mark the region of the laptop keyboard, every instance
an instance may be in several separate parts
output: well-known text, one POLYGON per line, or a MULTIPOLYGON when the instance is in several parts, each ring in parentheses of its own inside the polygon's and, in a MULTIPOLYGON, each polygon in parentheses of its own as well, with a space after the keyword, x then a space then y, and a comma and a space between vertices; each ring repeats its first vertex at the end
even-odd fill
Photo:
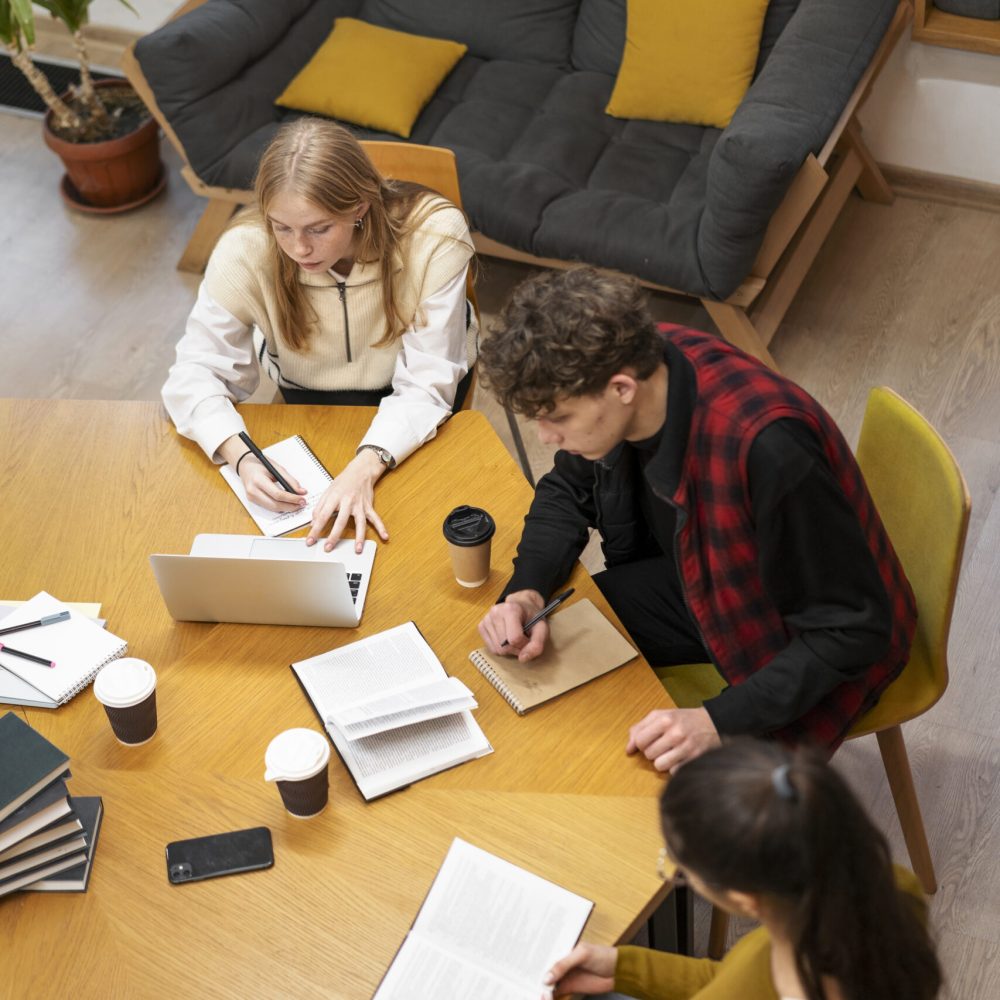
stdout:
POLYGON ((348 573, 348 579, 349 587, 352 597, 352 601, 356 604, 361 583, 362 577, 362 573, 348 573))

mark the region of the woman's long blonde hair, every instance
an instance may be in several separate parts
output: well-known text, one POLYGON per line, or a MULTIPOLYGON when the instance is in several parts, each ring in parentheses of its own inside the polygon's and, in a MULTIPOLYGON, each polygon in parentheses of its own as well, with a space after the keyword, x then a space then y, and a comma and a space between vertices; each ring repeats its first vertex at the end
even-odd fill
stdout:
POLYGON ((355 212, 364 201, 370 204, 359 232, 357 261, 382 261, 382 292, 386 324, 384 334, 375 346, 387 345, 399 338, 414 317, 401 315, 393 275, 393 261, 402 239, 434 212, 446 206, 438 198, 431 201, 423 197, 430 189, 413 183, 383 179, 355 137, 345 128, 329 120, 304 117, 281 127, 261 158, 254 185, 257 210, 268 237, 273 263, 278 320, 284 341, 295 350, 306 350, 317 319, 306 298, 298 276, 299 266, 280 250, 267 217, 274 198, 281 193, 293 193, 340 217, 355 212))

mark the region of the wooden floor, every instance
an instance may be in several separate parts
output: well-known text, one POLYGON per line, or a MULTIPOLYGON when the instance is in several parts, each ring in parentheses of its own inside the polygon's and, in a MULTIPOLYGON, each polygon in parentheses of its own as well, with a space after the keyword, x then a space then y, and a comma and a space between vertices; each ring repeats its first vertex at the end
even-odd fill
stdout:
MULTIPOLYGON (((952 999, 993 1000, 1000 992, 1000 543, 1000 214, 903 198, 886 208, 851 199, 770 348, 780 367, 819 399, 855 441, 869 386, 889 384, 918 406, 941 430, 964 468, 973 496, 973 513, 951 647, 952 684, 939 706, 904 728, 940 883, 931 910, 952 999)), ((1 396, 127 399, 156 399, 199 281, 173 269, 202 207, 180 179, 173 159, 167 193, 144 209, 116 218, 88 217, 64 208, 57 191, 61 168, 41 141, 39 122, 0 114, 0 172, 4 193, 0 249, 1 396)), ((906 857, 875 742, 870 737, 844 746, 836 759, 891 840, 898 858, 906 857)), ((526 267, 487 259, 478 291, 486 314, 497 311, 514 284, 532 271, 526 267)), ((706 314, 687 301, 658 296, 652 304, 657 317, 712 328, 706 314)), ((544 472, 552 458, 527 429, 535 472, 544 472)), ((482 393, 476 401, 508 441, 505 419, 482 393)))

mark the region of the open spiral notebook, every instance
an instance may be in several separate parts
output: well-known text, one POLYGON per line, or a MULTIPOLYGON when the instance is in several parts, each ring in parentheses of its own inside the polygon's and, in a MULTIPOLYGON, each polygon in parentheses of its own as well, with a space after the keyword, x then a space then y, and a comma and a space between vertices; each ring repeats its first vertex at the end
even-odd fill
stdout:
POLYGON ((513 656, 496 656, 481 647, 468 656, 475 666, 520 715, 558 696, 617 668, 635 657, 637 653, 593 603, 585 598, 565 607, 548 619, 550 634, 544 651, 538 658, 522 664, 513 656))
POLYGON ((112 634, 78 611, 43 591, 2 618, 4 627, 37 620, 43 616, 69 610, 69 620, 2 636, 0 642, 19 650, 53 661, 54 667, 43 666, 0 650, 0 703, 17 704, 54 708, 64 703, 90 684, 102 666, 125 654, 128 642, 112 634))

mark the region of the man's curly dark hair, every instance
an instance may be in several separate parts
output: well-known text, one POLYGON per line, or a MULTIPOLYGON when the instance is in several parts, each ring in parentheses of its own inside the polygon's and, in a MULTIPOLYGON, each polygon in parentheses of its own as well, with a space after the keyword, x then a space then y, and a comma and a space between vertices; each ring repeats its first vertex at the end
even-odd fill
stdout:
POLYGON ((481 346, 477 369, 484 384, 505 407, 532 418, 552 410, 562 398, 600 394, 614 374, 628 369, 639 379, 648 378, 663 360, 663 344, 646 306, 646 297, 636 279, 581 266, 567 270, 543 272, 524 281, 517 287, 481 346))

